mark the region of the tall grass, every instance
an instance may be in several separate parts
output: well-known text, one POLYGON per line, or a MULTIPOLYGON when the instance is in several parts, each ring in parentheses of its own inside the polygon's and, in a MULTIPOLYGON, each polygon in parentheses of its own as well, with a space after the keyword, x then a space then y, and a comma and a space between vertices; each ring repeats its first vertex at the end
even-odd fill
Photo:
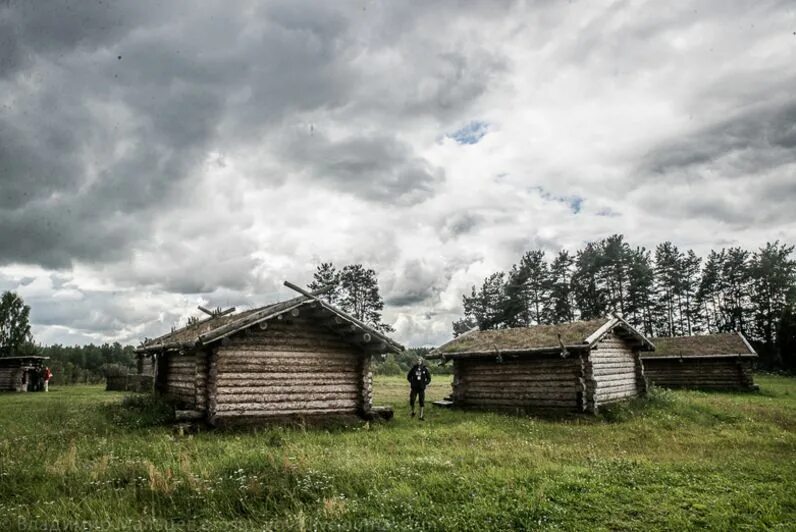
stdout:
MULTIPOLYGON (((425 423, 407 416, 405 383, 401 378, 379 377, 376 383, 377 404, 394 404, 397 414, 392 422, 341 427, 275 427, 216 431, 180 436, 168 425, 169 405, 141 396, 133 399, 95 387, 56 388, 49 394, 0 394, 0 530, 32 529, 340 530, 631 529, 789 529, 796 521, 796 379, 765 376, 758 394, 653 391, 649 399, 612 407, 597 417, 537 418, 430 408, 425 423)), ((435 379, 428 400, 442 398, 450 389, 446 379, 435 379)))

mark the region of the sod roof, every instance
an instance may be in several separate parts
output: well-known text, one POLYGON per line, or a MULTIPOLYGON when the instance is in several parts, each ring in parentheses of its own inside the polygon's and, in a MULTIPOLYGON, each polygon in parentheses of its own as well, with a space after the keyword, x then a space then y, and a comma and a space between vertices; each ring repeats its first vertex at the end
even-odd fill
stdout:
POLYGON ((671 357, 701 357, 727 355, 757 356, 755 352, 740 334, 734 333, 722 333, 706 335, 674 337, 659 337, 653 339, 656 348, 654 352, 645 353, 643 357, 648 358, 671 357))
POLYGON ((550 349, 560 349, 559 336, 566 347, 585 346, 586 339, 610 320, 606 318, 597 320, 583 321, 553 325, 539 325, 528 327, 475 331, 467 333, 439 347, 436 352, 442 355, 467 352, 515 351, 550 349))
POLYGON ((283 310, 310 299, 302 296, 290 300, 276 303, 257 308, 221 316, 213 316, 170 332, 154 339, 149 339, 142 344, 144 348, 152 346, 167 344, 192 344, 199 341, 200 336, 243 319, 256 313, 263 312, 267 314, 275 314, 283 310))

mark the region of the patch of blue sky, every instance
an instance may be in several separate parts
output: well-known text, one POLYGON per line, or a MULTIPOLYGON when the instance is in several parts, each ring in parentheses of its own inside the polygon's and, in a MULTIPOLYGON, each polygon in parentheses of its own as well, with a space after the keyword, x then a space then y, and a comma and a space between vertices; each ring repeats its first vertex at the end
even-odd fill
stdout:
POLYGON ((584 200, 585 199, 577 195, 565 196, 558 196, 549 192, 542 187, 537 186, 530 189, 536 192, 544 199, 561 203, 567 204, 570 210, 575 214, 577 214, 581 211, 584 200))
POLYGON ((458 130, 446 136, 453 139, 458 143, 471 145, 477 143, 487 134, 489 127, 489 123, 482 121, 475 120, 470 122, 458 130))

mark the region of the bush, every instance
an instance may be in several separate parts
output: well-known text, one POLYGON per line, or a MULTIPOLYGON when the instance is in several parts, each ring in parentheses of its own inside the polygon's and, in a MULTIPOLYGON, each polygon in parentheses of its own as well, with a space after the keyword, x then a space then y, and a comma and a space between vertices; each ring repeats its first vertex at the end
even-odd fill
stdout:
POLYGON ((172 423, 175 419, 175 408, 173 403, 163 397, 150 394, 136 394, 124 397, 120 404, 108 405, 108 413, 113 423, 120 426, 131 427, 145 427, 162 425, 172 423))

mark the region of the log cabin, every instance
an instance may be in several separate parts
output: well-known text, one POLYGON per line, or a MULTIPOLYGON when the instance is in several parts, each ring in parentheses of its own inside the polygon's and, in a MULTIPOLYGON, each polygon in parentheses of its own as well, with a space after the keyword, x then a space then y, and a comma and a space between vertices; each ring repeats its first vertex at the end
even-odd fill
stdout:
POLYGON ((654 345, 619 316, 605 319, 564 324, 477 331, 466 333, 437 348, 429 357, 453 362, 453 390, 450 400, 455 407, 524 412, 548 411, 597 412, 601 406, 642 395, 646 392, 646 383, 639 352, 655 349, 654 345))
POLYGON ((34 373, 40 371, 45 367, 44 363, 50 357, 32 356, 15 356, 11 357, 0 357, 0 391, 11 391, 24 392, 30 389, 33 381, 32 377, 34 373))
POLYGON ((367 418, 372 411, 372 376, 370 365, 372 355, 402 351, 403 347, 379 331, 317 297, 318 293, 310 293, 288 282, 284 283, 301 293, 299 297, 243 312, 209 312, 211 316, 142 344, 137 350, 142 355, 155 357, 155 392, 168 396, 180 404, 193 419, 202 419, 212 425, 261 422, 291 418, 310 420, 323 417, 356 415, 367 418))
POLYGON ((753 381, 752 369, 757 359, 757 353, 744 336, 739 332, 676 337, 659 337, 654 339, 656 350, 642 355, 646 375, 650 383, 663 387, 708 390, 753 390, 757 388, 753 381))

